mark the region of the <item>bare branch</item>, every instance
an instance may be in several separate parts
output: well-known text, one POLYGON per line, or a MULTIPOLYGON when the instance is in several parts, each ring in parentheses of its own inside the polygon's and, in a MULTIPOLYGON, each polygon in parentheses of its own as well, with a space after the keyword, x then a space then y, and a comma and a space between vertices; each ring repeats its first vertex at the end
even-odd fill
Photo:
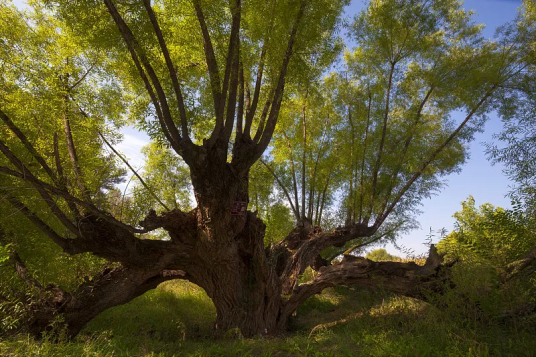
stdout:
POLYGON ((395 232, 402 226, 404 222, 401 222, 391 229, 376 237, 363 243, 360 243, 353 246, 346 250, 343 254, 344 255, 349 255, 354 251, 357 249, 365 247, 380 240, 386 236, 387 235, 395 232))
MULTIPOLYGON (((254 137, 253 140, 254 142, 258 143, 262 136, 265 126, 265 122, 270 110, 272 103, 272 98, 274 94, 274 90, 272 89, 266 101, 259 119, 259 123, 254 137)), ((248 134, 251 128, 251 124, 250 122, 247 128, 247 129, 248 134)), ((246 125, 248 124, 247 122, 246 125)))
MULTIPOLYGON (((296 210, 296 212, 298 216, 298 220, 299 222, 301 216, 300 213, 300 206, 298 196, 298 192, 296 174, 294 159, 293 151, 292 146, 289 139, 287 135, 283 132, 284 137, 285 137, 290 156, 291 170, 293 182, 293 189, 295 198, 296 206, 295 204, 296 210)), ((304 209, 304 207, 301 208, 304 209)))
POLYGON ((279 178, 276 174, 265 161, 261 159, 260 162, 263 164, 276 180, 280 187, 284 192, 290 205, 293 212, 298 222, 300 219, 299 213, 296 209, 294 204, 288 191, 279 178))
POLYGON ((59 246, 66 252, 72 254, 74 251, 73 240, 62 237, 53 229, 43 221, 32 211, 18 199, 8 193, 4 190, 0 190, 0 191, 6 198, 10 204, 21 212, 25 216, 39 229, 49 237, 53 242, 59 246))
POLYGON ((170 211, 170 210, 158 197, 150 188, 147 184, 128 162, 111 144, 104 136, 101 132, 97 132, 106 145, 122 160, 140 181, 141 183, 144 187, 157 201, 162 207, 168 211, 170 211))
POLYGON ((150 0, 144 0, 144 5, 156 35, 166 63, 175 93, 179 109, 181 124, 182 137, 189 140, 187 121, 187 117, 182 93, 175 68, 172 61, 160 27, 156 18, 154 11, 151 6, 150 0))
POLYGON ((53 170, 49 166, 44 159, 36 150, 33 146, 28 140, 26 136, 22 132, 0 108, 0 117, 7 126, 19 139, 23 143, 26 148, 41 166, 53 181, 53 182, 57 182, 57 178, 53 170))
POLYGON ((372 187, 371 196, 371 200, 368 211, 365 217, 365 223, 367 223, 372 213, 374 201, 376 196, 377 180, 381 165, 381 160, 383 152, 385 141, 387 129, 387 124, 389 116, 390 98, 391 91, 392 87, 392 82, 395 66, 394 61, 391 65, 389 75, 386 97, 385 111, 383 123, 382 132, 377 158, 373 172, 372 187))
POLYGON ((262 80, 264 67, 264 63, 266 54, 266 50, 267 40, 265 40, 262 47, 260 58, 258 66, 257 71, 256 81, 252 100, 251 105, 248 109, 246 115, 246 129, 248 127, 247 134, 249 138, 249 133, 257 107, 258 101, 259 99, 262 80))
MULTIPOLYGON (((224 102, 227 94, 228 94, 227 103, 227 110, 224 128, 224 137, 222 141, 226 146, 232 133, 236 108, 236 100, 239 82, 240 56, 240 38, 241 2, 240 0, 236 0, 234 6, 231 6, 231 12, 233 16, 231 30, 227 61, 222 92, 222 101, 224 102)), ((225 105, 222 102, 222 107, 225 105)))
POLYGON ((73 170, 76 182, 81 193, 85 200, 91 201, 90 195, 85 186, 81 169, 79 164, 78 157, 72 134, 71 126, 68 111, 68 103, 69 97, 65 94, 63 98, 64 104, 63 122, 64 128, 64 132, 69 156, 73 170))
POLYGON ((179 153, 181 152, 179 145, 181 141, 181 137, 175 124, 172 119, 165 93, 155 72, 133 34, 129 27, 119 13, 111 0, 104 0, 109 12, 113 18, 129 50, 147 90, 156 108, 160 123, 166 136, 176 151, 179 153), (156 97, 150 83, 146 76, 145 72, 146 71, 156 91, 157 95, 156 97))
POLYGON ((82 83, 90 72, 94 69, 95 65, 93 63, 82 76, 72 85, 67 88, 70 90, 71 90, 75 89, 78 85, 82 83))
POLYGON ((305 209, 306 201, 306 165, 307 143, 307 136, 306 113, 306 103, 308 95, 308 88, 305 95, 303 108, 302 119, 303 132, 302 143, 303 148, 302 149, 302 174, 301 181, 302 188, 301 186, 302 203, 301 220, 305 222, 306 216, 306 207, 305 209))
POLYGON ((256 112, 259 99, 264 69, 266 53, 268 44, 270 40, 271 34, 273 30, 275 16, 274 15, 275 5, 275 1, 272 1, 272 12, 270 20, 270 23, 267 35, 263 42, 259 61, 257 69, 256 79, 252 102, 251 100, 250 105, 248 105, 248 109, 246 115, 246 125, 247 129, 245 133, 249 139, 250 137, 250 129, 256 112))
MULTIPOLYGON (((51 201, 50 195, 48 197, 48 192, 58 196, 60 196, 67 200, 70 200, 94 213, 99 217, 111 223, 132 233, 146 233, 146 230, 140 230, 117 220, 105 212, 100 210, 92 204, 82 200, 74 196, 69 193, 57 188, 38 179, 26 170, 24 174, 4 166, 0 166, 0 172, 32 183, 39 192, 47 195, 48 199, 44 201, 51 201)), ((53 210, 58 207, 53 205, 49 207, 53 210)), ((78 229, 74 226, 74 232, 78 233, 78 229)))
MULTIPOLYGON (((59 150, 58 137, 57 133, 55 131, 53 138, 54 155, 58 177, 58 186, 64 191, 68 192, 61 162, 60 154, 59 150)), ((67 205, 76 218, 80 217, 80 213, 76 205, 71 201, 67 200, 67 205)))
POLYGON ((214 132, 221 130, 223 123, 223 110, 219 110, 221 103, 221 95, 222 97, 220 78, 216 59, 212 43, 203 12, 200 5, 200 0, 194 0, 193 2, 198 20, 201 28, 203 39, 206 63, 208 68, 214 105, 216 116, 216 124, 214 132))
POLYGON ((19 177, 32 183, 39 193, 54 215, 60 220, 63 225, 76 235, 79 233, 76 227, 65 214, 56 204, 45 189, 37 182, 41 182, 44 184, 57 190, 60 190, 55 187, 38 180, 33 174, 14 154, 4 143, 1 139, 0 141, 0 150, 4 155, 14 166, 20 170, 20 172, 15 171, 8 168, 0 167, 1 171, 8 173, 8 171, 15 173, 11 176, 19 177))
POLYGON ((413 123, 408 137, 405 142, 403 147, 401 156, 398 162, 398 164, 392 175, 390 185, 386 196, 383 203, 380 212, 380 216, 386 208, 389 198, 390 199, 393 188, 396 186, 396 182, 401 169, 402 169, 407 152, 415 134, 417 126, 421 118, 422 111, 425 105, 429 99, 435 87, 432 85, 419 105, 414 122, 413 123))
POLYGON ((367 118, 363 148, 360 177, 359 210, 359 222, 362 222, 363 216, 363 209, 364 187, 364 173, 366 157, 367 148, 368 140, 369 127, 370 125, 371 111, 372 95, 368 87, 369 92, 368 93, 367 118))
POLYGON ((424 171, 458 134, 461 131, 476 112, 485 102, 488 99, 498 86, 497 83, 491 87, 473 108, 462 122, 440 146, 434 150, 427 160, 422 164, 420 168, 406 183, 386 210, 380 215, 379 215, 374 224, 375 227, 379 227, 392 211, 401 198, 418 178, 422 175, 424 171))
POLYGON ((271 108, 267 123, 262 136, 257 145, 253 158, 254 161, 258 159, 266 149, 270 142, 278 119, 279 111, 283 97, 283 93, 285 85, 285 81, 289 63, 292 56, 298 30, 305 13, 305 10, 308 2, 306 0, 302 0, 296 16, 296 20, 292 27, 283 61, 278 80, 277 85, 274 91, 271 108))
POLYGON ((236 135, 235 142, 237 142, 243 134, 244 109, 244 94, 245 96, 244 90, 245 84, 244 73, 242 64, 240 64, 239 85, 239 100, 237 114, 237 119, 236 135))

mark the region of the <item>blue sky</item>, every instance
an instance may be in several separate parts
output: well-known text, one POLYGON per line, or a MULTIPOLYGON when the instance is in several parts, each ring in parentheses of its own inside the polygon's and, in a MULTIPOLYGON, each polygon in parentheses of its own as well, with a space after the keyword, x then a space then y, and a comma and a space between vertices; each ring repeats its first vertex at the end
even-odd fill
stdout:
MULTIPOLYGON (((461 173, 445 177, 447 184, 438 194, 429 199, 423 200, 421 208, 422 214, 417 218, 422 227, 404 236, 398 241, 399 245, 413 250, 415 254, 421 254, 426 252, 427 248, 424 244, 430 228, 437 231, 444 227, 448 231, 452 230, 454 226, 453 214, 461 208, 460 203, 470 195, 474 197, 477 205, 489 202, 497 206, 510 207, 510 202, 506 195, 511 184, 502 172, 502 167, 498 165, 492 166, 487 160, 483 143, 493 141, 492 135, 502 130, 500 120, 495 114, 491 114, 483 133, 478 133, 470 146, 470 158, 464 166, 461 173)), ((486 24, 483 35, 487 38, 493 38, 496 28, 501 25, 514 19, 518 8, 521 4, 521 0, 466 0, 464 6, 468 10, 475 10, 474 22, 486 24)), ((131 128, 123 128, 124 141, 117 146, 129 159, 133 166, 139 168, 143 167, 143 159, 139 150, 148 142, 148 137, 143 133, 131 128)), ((352 17, 365 6, 365 1, 357 0, 346 8, 346 15, 352 17)), ((386 248, 391 254, 404 255, 389 244, 386 248)), ((16 6, 22 6, 27 2, 23 0, 14 0, 16 6)))

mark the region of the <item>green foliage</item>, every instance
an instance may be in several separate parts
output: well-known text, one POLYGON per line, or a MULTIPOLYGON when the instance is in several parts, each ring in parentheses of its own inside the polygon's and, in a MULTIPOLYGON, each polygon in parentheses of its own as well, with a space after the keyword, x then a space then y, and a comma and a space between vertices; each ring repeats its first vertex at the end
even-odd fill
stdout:
MULTIPOLYGON (((260 164, 252 170, 250 190, 253 205, 267 222, 266 245, 280 240, 293 227, 292 210, 284 201, 294 202, 294 217, 327 227, 372 220, 383 226, 372 239, 392 239, 413 223, 411 218, 419 201, 441 187, 441 177, 459 169, 466 157, 466 143, 479 128, 489 107, 478 104, 490 89, 508 81, 523 89, 521 97, 509 94, 503 85, 494 103, 506 120, 522 113, 527 126, 511 125, 503 138, 514 150, 492 151, 496 160, 512 164, 514 177, 533 193, 532 151, 521 166, 511 161, 532 147, 533 137, 516 145, 531 125, 534 77, 533 35, 534 3, 528 0, 517 26, 505 30, 503 42, 485 42, 480 36, 481 26, 473 24, 469 15, 456 0, 420 1, 374 0, 355 20, 350 33, 357 42, 356 48, 345 53, 345 71, 320 78, 342 48, 337 35, 342 8, 348 1, 318 0, 307 6, 286 80, 288 86, 276 133, 266 160, 281 183, 277 189, 274 177, 260 164), (453 140, 448 139, 456 125, 450 114, 457 111, 475 114, 477 121, 463 128, 453 140), (508 77, 516 68, 509 66, 515 56, 528 66, 519 76, 508 77), (522 46, 509 47, 512 37, 522 46), (291 192, 286 198, 283 186, 291 192)), ((112 187, 125 175, 116 159, 102 150, 99 131, 117 144, 117 128, 128 120, 147 132, 155 141, 145 148, 146 164, 143 174, 151 191, 172 208, 191 209, 188 169, 168 148, 143 84, 104 5, 98 1, 31 1, 35 8, 23 14, 10 5, 0 4, 0 106, 21 129, 50 167, 62 166, 71 193, 77 197, 88 195, 98 206, 127 223, 137 223, 156 202, 146 189, 136 184, 130 199, 112 187), (64 139, 60 141, 55 162, 54 137, 67 131, 65 123, 69 121, 81 168, 79 174, 64 139)), ((523 215, 486 205, 477 210, 472 202, 467 203, 457 217, 460 227, 439 245, 444 251, 474 265, 461 265, 454 278, 456 286, 442 301, 452 314, 427 311, 412 300, 394 299, 376 308, 367 307, 360 322, 349 322, 339 335, 327 333, 301 334, 287 340, 219 341, 203 350, 203 337, 212 337, 208 321, 213 321, 214 309, 206 295, 188 285, 168 285, 129 304, 106 312, 91 324, 78 340, 60 345, 16 341, 0 342, 0 354, 51 355, 175 354, 198 355, 296 354, 433 355, 501 354, 505 348, 493 345, 497 335, 520 343, 509 349, 521 353, 534 347, 534 340, 521 333, 495 325, 504 306, 532 302, 533 280, 501 290, 495 289, 496 272, 488 266, 503 266, 534 245, 532 221, 523 215), (482 321, 491 325, 490 336, 481 333, 482 321), (472 339, 458 338, 469 330, 472 339), (429 318, 418 323, 419 313, 429 318), (109 329, 111 334, 93 332, 109 329)), ((55 283, 70 291, 103 267, 105 262, 90 255, 66 256, 5 201, 0 199, 1 226, 11 236, 0 251, 0 298, 9 300, 0 302, 0 325, 3 331, 17 329, 25 315, 18 293, 28 291, 8 264, 10 249, 16 249, 27 264, 28 270, 44 285, 55 283)), ((198 144, 208 137, 215 121, 201 35, 191 0, 164 0, 153 3, 185 94, 189 132, 198 144)), ((298 0, 284 2, 253 0, 243 2, 240 60, 248 83, 253 82, 261 49, 266 49, 265 71, 259 102, 265 103, 277 81, 288 35, 299 7, 298 0)), ((171 83, 159 46, 141 2, 118 0, 117 5, 162 82, 174 118, 179 117, 171 83)), ((221 72, 226 61, 231 12, 218 1, 202 1, 221 72)), ((1 176, 0 186, 15 195, 57 232, 67 235, 42 198, 20 180, 1 176)), ((0 137, 42 181, 53 183, 7 126, 1 126, 0 137)), ((344 304, 345 297, 332 297, 310 301, 305 310, 330 313, 332 307, 344 304)), ((396 258, 379 249, 368 256, 376 260, 396 258)), ((67 211, 67 202, 57 197, 50 203, 67 211)), ((2 155, 0 166, 12 165, 2 155)))
POLYGON ((440 252, 446 253, 447 257, 465 260, 475 263, 481 263, 496 267, 503 267, 516 260, 523 258, 536 244, 536 239, 533 232, 534 222, 532 218, 518 212, 497 207, 487 203, 476 209, 474 198, 470 196, 466 201, 462 202, 462 210, 454 214, 456 221, 456 229, 438 243, 437 247, 440 252))
POLYGON ((269 209, 265 217, 265 222, 267 227, 265 237, 265 244, 267 245, 278 242, 287 236, 290 231, 295 227, 295 222, 292 218, 292 216, 288 207, 281 203, 274 203, 269 209))
MULTIPOLYGON (((183 0, 165 0, 154 3, 155 12, 184 93, 190 134, 199 143, 209 135, 214 126, 215 117, 205 58, 201 31, 192 1, 183 0)), ((80 1, 48 0, 44 2, 74 33, 92 46, 106 51, 111 59, 113 69, 118 78, 122 78, 124 87, 134 98, 132 109, 129 113, 130 120, 154 139, 162 142, 166 141, 156 119, 145 88, 116 27, 104 4, 92 1, 80 1)), ((253 0, 241 2, 241 40, 240 58, 247 81, 254 82, 261 49, 265 48, 264 74, 260 98, 262 104, 277 83, 289 33, 301 3, 297 0, 282 2, 271 2, 253 0)), ((317 73, 330 63, 342 43, 337 37, 342 9, 347 4, 347 0, 333 1, 321 0, 310 3, 306 8, 306 15, 301 24, 294 48, 294 53, 286 79, 287 83, 306 81, 313 72, 317 73)), ((172 86, 157 40, 142 2, 114 1, 119 11, 125 18, 138 42, 151 62, 170 101, 170 106, 174 118, 178 118, 178 107, 174 98, 172 86)), ((228 2, 214 1, 200 1, 212 41, 219 71, 223 74, 228 52, 230 25, 231 13, 228 2)), ((258 123, 257 119, 252 129, 254 134, 258 123)))
MULTIPOLYGON (((476 131, 480 130, 492 103, 480 100, 490 95, 485 93, 496 84, 507 80, 506 68, 514 70, 519 53, 509 51, 509 44, 486 41, 481 37, 482 25, 473 24, 470 12, 465 11, 459 1, 371 1, 350 26, 350 34, 357 46, 344 52, 344 67, 322 78, 313 76, 309 81, 288 86, 271 150, 264 158, 277 178, 281 195, 291 204, 296 221, 305 219, 323 227, 375 221, 382 226, 377 234, 384 243, 415 226, 413 217, 421 200, 442 187, 441 176, 459 171, 466 158, 467 143, 476 131), (451 141, 450 136, 458 124, 451 115, 464 111, 470 120, 451 141), (284 196, 282 186, 289 193, 284 196)), ((351 242, 346 249, 361 242, 351 242)))
MULTIPOLYGON (((120 180, 123 173, 113 158, 102 149, 98 134, 99 130, 112 139, 118 138, 108 128, 122 125, 125 100, 120 84, 109 74, 107 57, 104 52, 89 48, 67 29, 58 30, 63 25, 38 4, 33 9, 22 12, 9 3, 1 2, 0 7, 0 108, 24 134, 49 167, 61 166, 65 182, 82 182, 84 189, 75 184, 69 186, 69 192, 77 197, 90 196, 94 202, 105 207, 109 188, 120 180), (69 154, 65 138, 65 121, 70 123, 70 132, 73 138, 80 170, 78 175, 69 154), (60 160, 55 160, 54 136, 59 136, 57 153, 60 160), (81 107, 89 117, 81 114, 81 107)), ((29 273, 43 286, 58 284, 67 290, 73 289, 103 267, 104 261, 87 253, 69 257, 3 197, 7 193, 16 197, 61 235, 68 234, 49 208, 43 197, 21 180, 1 174, 0 228, 7 233, 0 254, 0 333, 17 330, 27 322, 26 309, 34 291, 20 280, 7 257, 11 250, 16 251, 25 263, 29 273)), ((0 138, 39 180, 56 185, 4 122, 0 126, 0 138)), ((67 211, 67 204, 62 198, 54 198, 51 204, 67 211)), ((3 154, 0 158, 0 166, 13 167, 3 154)))
POLYGON ((502 163, 505 167, 505 172, 511 180, 515 182, 511 192, 511 197, 519 206, 533 214, 536 206, 536 152, 534 144, 536 140, 535 132, 536 124, 534 113, 536 108, 536 8, 534 0, 524 0, 516 21, 502 28, 501 33, 503 37, 510 38, 512 43, 512 51, 518 51, 520 59, 518 64, 523 70, 518 75, 513 75, 508 84, 498 92, 495 107, 503 122, 503 129, 501 133, 494 135, 498 142, 487 144, 487 153, 493 163, 502 163))
POLYGON ((383 248, 373 250, 365 255, 365 258, 375 261, 399 261, 402 259, 401 258, 390 254, 383 248))
POLYGON ((452 270, 452 286, 446 289, 446 294, 435 299, 448 306, 447 310, 453 319, 461 319, 467 326, 482 322, 490 324, 511 323, 529 330, 534 329, 536 298, 536 278, 530 269, 506 283, 502 281, 501 274, 504 268, 512 262, 523 258, 536 244, 533 227, 534 220, 518 211, 506 210, 487 203, 476 208, 474 199, 470 196, 466 201, 462 202, 462 210, 453 214, 456 219, 456 229, 437 244, 438 251, 446 255, 447 260, 457 259, 459 261, 452 270))
POLYGON ((438 309, 414 299, 392 296, 355 287, 337 289, 331 288, 308 300, 299 310, 293 322, 293 335, 268 338, 259 337, 250 339, 214 338, 210 324, 214 316, 214 308, 205 293, 188 283, 166 283, 158 289, 136 299, 129 304, 111 309, 95 320, 73 341, 59 344, 46 340, 41 342, 22 336, 0 341, 0 354, 4 356, 162 356, 378 356, 531 356, 536 347, 533 336, 534 331, 524 325, 517 328, 509 324, 462 318, 449 308, 438 309))

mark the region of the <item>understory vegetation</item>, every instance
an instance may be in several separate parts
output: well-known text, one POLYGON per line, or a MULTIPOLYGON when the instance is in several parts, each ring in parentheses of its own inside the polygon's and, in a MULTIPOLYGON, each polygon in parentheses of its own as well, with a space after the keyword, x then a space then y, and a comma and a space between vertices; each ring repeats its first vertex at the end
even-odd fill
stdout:
POLYGON ((415 299, 400 297, 378 291, 370 291, 357 286, 330 288, 310 299, 298 309, 288 334, 275 337, 265 336, 244 339, 237 330, 228 330, 224 336, 216 335, 212 325, 215 318, 214 305, 202 290, 188 282, 169 282, 125 305, 109 309, 93 321, 72 341, 64 341, 59 344, 46 338, 42 341, 36 341, 31 337, 19 335, 0 342, 0 355, 5 356, 331 356, 337 355, 358 356, 533 356, 536 350, 535 329, 536 315, 506 315, 500 310, 515 301, 519 286, 510 286, 502 295, 482 296, 482 284, 473 285, 473 281, 481 281, 482 271, 475 269, 470 275, 457 276, 466 299, 460 299, 460 289, 454 289, 443 298, 444 308, 439 308, 415 299))

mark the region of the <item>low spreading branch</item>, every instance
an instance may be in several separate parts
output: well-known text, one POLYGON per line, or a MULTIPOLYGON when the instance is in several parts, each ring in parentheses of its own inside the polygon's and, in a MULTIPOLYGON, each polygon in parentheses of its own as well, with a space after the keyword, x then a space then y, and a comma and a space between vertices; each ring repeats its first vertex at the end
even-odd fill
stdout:
POLYGON ((394 293, 416 298, 425 299, 429 291, 442 291, 447 274, 441 267, 450 268, 451 265, 442 265, 443 259, 437 252, 436 248, 432 245, 425 264, 420 266, 413 262, 375 262, 364 258, 348 255, 339 263, 320 268, 319 273, 315 279, 311 282, 295 286, 290 297, 283 308, 283 314, 291 314, 306 300, 310 297, 321 292, 326 288, 338 285, 358 285, 373 288, 380 288, 394 293))
POLYGON ((508 281, 512 279, 532 264, 536 259, 536 248, 534 248, 522 259, 511 263, 507 266, 503 274, 503 280, 508 281))

